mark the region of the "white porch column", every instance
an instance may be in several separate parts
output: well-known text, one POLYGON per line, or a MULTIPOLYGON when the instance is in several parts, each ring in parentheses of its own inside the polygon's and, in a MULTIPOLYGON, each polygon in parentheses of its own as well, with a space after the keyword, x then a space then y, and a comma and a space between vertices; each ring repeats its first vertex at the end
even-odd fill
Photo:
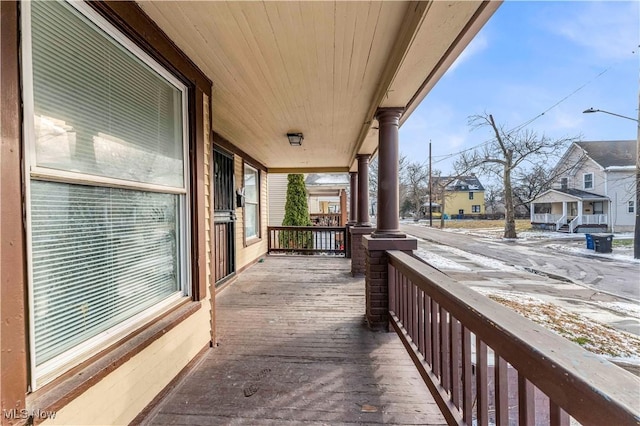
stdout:
POLYGON ((567 215, 567 203, 568 202, 564 201, 562 203, 562 215, 566 217, 567 215))
POLYGON ((530 222, 532 222, 533 224, 534 220, 535 205, 534 203, 530 203, 530 222))
POLYGON ((577 202, 578 206, 577 212, 578 214, 578 225, 581 225, 582 223, 583 209, 583 202, 584 201, 580 200, 577 202))

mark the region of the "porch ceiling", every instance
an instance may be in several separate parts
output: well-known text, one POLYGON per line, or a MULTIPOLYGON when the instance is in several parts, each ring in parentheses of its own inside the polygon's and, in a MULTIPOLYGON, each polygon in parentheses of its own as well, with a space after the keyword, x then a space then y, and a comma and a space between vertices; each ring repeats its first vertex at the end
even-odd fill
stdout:
POLYGON ((407 107, 403 122, 499 6, 500 1, 363 2, 181 2, 139 1, 139 5, 200 68, 214 83, 212 104, 214 130, 273 171, 346 171, 355 167, 355 154, 376 152, 377 140, 376 124, 372 117, 379 106, 407 107), (305 133, 302 147, 290 147, 285 134, 292 131, 305 133))

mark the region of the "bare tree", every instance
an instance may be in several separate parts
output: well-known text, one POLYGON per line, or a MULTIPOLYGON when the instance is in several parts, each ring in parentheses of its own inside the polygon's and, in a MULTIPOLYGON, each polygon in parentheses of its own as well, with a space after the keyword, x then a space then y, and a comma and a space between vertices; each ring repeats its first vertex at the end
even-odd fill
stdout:
POLYGON ((410 210, 416 213, 419 213, 423 202, 428 193, 428 185, 429 173, 427 165, 416 162, 408 162, 404 168, 401 176, 401 180, 405 189, 404 200, 400 203, 404 210, 410 210))
POLYGON ((558 157, 575 138, 567 138, 553 139, 526 129, 516 129, 508 132, 503 127, 496 124, 492 115, 485 113, 480 115, 474 115, 469 118, 469 125, 475 128, 490 127, 493 134, 493 139, 475 150, 463 152, 458 159, 455 166, 457 170, 477 170, 483 173, 492 173, 501 177, 504 191, 505 219, 504 238, 517 238, 515 223, 515 206, 512 181, 513 174, 523 165, 541 163, 547 164, 558 157))
POLYGON ((499 208, 501 204, 503 196, 502 186, 495 183, 490 183, 492 184, 485 185, 485 210, 487 215, 491 215, 491 217, 496 218, 496 215, 500 214, 501 212, 499 208))

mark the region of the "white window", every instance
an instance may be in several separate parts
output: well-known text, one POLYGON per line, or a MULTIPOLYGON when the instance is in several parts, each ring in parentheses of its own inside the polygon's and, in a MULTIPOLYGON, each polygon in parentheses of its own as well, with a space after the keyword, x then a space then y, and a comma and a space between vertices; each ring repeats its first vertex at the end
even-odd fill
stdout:
POLYGON ((245 239, 258 238, 260 235, 259 198, 259 172, 254 168, 245 163, 244 166, 244 177, 245 199, 244 213, 245 235, 245 239))
POLYGON ((23 2, 23 18, 25 129, 25 165, 28 172, 27 184, 32 388, 39 387, 151 319, 187 295, 189 287, 187 184, 186 87, 84 4, 55 2, 23 2))
POLYGON ((472 205, 472 213, 480 213, 481 211, 481 206, 479 205, 472 205))
POLYGON ((635 211, 635 202, 634 200, 630 200, 629 202, 628 200, 628 213, 634 213, 635 211))
POLYGON ((593 173, 588 173, 583 175, 583 189, 593 189, 594 187, 594 177, 593 173))

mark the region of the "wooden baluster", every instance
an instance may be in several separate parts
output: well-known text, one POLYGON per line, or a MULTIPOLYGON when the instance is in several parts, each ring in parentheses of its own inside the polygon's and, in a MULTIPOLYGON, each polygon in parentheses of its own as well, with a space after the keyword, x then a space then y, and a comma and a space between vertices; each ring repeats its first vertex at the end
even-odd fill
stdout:
POLYGON ((527 380, 522 374, 518 374, 518 400, 519 426, 535 426, 535 404, 534 391, 535 389, 532 383, 527 380))
POLYGON ((495 359, 495 392, 496 414, 496 426, 509 426, 508 385, 508 363, 496 353, 494 353, 495 359))
POLYGON ((425 352, 424 333, 425 324, 424 311, 424 299, 425 295, 423 290, 419 289, 417 295, 417 306, 418 312, 417 319, 418 323, 417 334, 417 339, 416 344, 420 353, 426 358, 425 352))
POLYGON ((416 310, 415 306, 416 300, 415 292, 416 294, 416 287, 410 280, 408 284, 409 286, 409 296, 408 300, 409 304, 408 333, 412 340, 416 339, 415 338, 415 330, 414 326, 415 320, 416 310))
POLYGON ((550 426, 569 426, 570 422, 570 416, 560 407, 550 399, 549 404, 550 402, 550 426))
POLYGON ((461 408, 460 401, 460 395, 461 387, 460 374, 461 338, 461 326, 459 321, 451 316, 451 391, 453 404, 459 409, 461 408))
POLYGON ((440 367, 441 375, 441 382, 443 387, 446 391, 450 391, 451 387, 450 382, 450 378, 451 374, 450 369, 450 329, 448 312, 441 306, 439 311, 440 315, 440 344, 441 354, 440 358, 441 368, 440 367))
POLYGON ((439 322, 438 317, 439 309, 438 305, 435 300, 431 299, 431 335, 432 357, 433 361, 432 364, 432 368, 435 376, 439 378, 441 377, 440 366, 440 349, 439 326, 439 322))
POLYGON ((388 274, 389 280, 388 284, 389 288, 389 308, 397 317, 397 309, 395 304, 396 302, 396 284, 397 280, 398 272, 390 263, 388 266, 388 274))
POLYGON ((465 423, 469 425, 472 424, 472 392, 473 388, 472 377, 472 370, 471 353, 472 349, 471 344, 471 333, 467 328, 463 326, 462 331, 463 338, 462 339, 462 381, 463 393, 462 397, 463 413, 463 419, 465 423))
POLYGON ((487 345, 481 340, 479 336, 476 336, 476 386, 477 408, 477 422, 478 426, 488 426, 488 395, 489 391, 488 386, 488 378, 487 363, 488 359, 487 352, 487 345))
POLYGON ((431 299, 426 293, 423 302, 424 315, 425 325, 424 329, 425 357, 427 364, 433 369, 432 346, 432 336, 431 332, 432 328, 431 323, 431 299))

